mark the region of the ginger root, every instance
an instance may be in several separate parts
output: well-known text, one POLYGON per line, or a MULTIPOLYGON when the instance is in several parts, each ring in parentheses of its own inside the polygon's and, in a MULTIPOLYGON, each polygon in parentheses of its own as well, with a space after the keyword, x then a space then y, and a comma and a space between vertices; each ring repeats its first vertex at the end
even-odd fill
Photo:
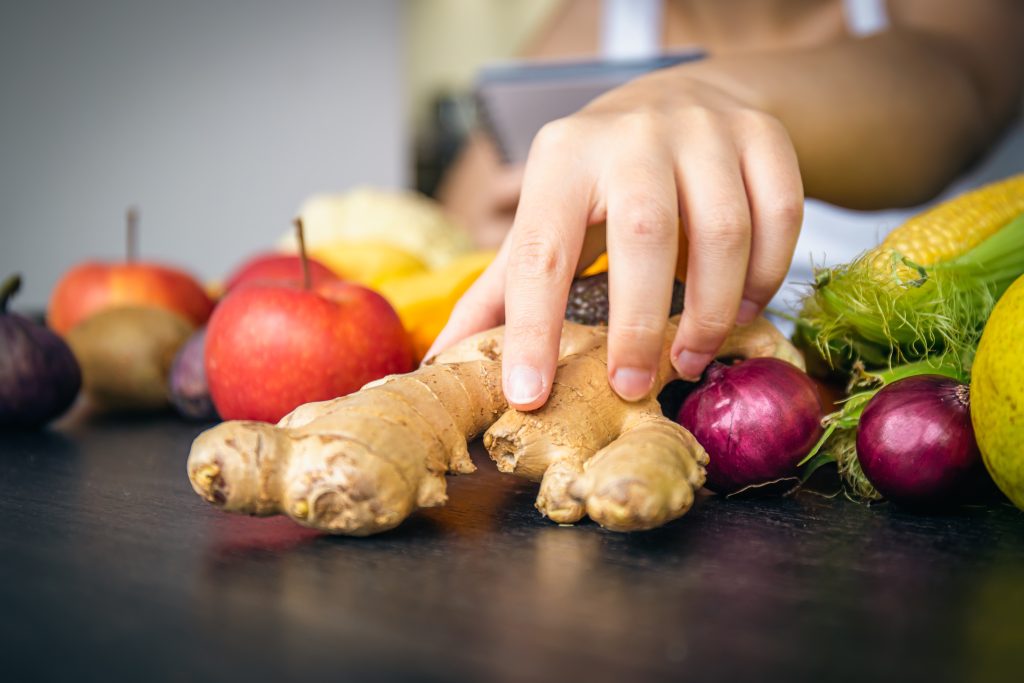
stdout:
MULTIPOLYGON (((586 515, 611 531, 652 529, 685 514, 705 479, 706 453, 688 431, 662 415, 655 395, 676 376, 667 356, 677 322, 675 318, 666 333, 665 350, 651 397, 635 403, 623 401, 610 389, 606 377, 606 328, 565 323, 552 395, 544 408, 527 413, 508 408, 501 390, 501 327, 465 340, 412 373, 384 378, 347 397, 300 406, 276 425, 241 421, 226 422, 205 432, 194 441, 187 467, 192 486, 201 497, 225 510, 256 515, 285 514, 300 524, 332 533, 363 536, 394 528, 416 509, 446 503, 446 474, 474 472, 466 443, 483 433, 484 445, 500 470, 541 482, 536 507, 553 522, 574 523, 586 515)), ((767 321, 762 318, 733 332, 719 353, 723 357, 775 356, 803 367, 801 354, 767 321)))

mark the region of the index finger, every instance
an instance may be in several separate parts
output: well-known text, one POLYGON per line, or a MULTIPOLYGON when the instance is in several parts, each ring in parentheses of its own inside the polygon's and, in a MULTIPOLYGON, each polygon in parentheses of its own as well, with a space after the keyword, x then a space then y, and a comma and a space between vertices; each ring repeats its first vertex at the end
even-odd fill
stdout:
POLYGON ((510 237, 505 287, 505 326, 503 350, 503 390, 511 406, 520 410, 531 410, 544 405, 551 391, 568 292, 580 253, 591 207, 590 181, 567 148, 567 141, 562 136, 553 136, 547 126, 538 136, 528 158, 522 193, 510 237))

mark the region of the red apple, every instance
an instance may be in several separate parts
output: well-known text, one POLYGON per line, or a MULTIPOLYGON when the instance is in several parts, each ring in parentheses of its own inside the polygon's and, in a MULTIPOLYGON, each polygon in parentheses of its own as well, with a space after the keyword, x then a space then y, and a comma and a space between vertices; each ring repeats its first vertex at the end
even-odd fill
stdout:
POLYGON ((111 263, 89 262, 76 267, 66 273, 57 284, 50 300, 46 321, 53 330, 62 335, 88 316, 110 307, 128 305, 144 305, 162 308, 181 315, 197 326, 205 323, 213 308, 213 303, 200 284, 185 272, 156 263, 111 263))
POLYGON ((123 305, 141 305, 162 308, 182 316, 196 326, 202 325, 209 317, 214 304, 198 281, 186 272, 166 265, 135 260, 137 224, 137 212, 132 209, 127 214, 127 259, 123 262, 88 262, 72 268, 59 280, 51 296, 47 312, 47 322, 50 328, 62 335, 87 317, 104 309, 123 305))
MULTIPOLYGON (((254 256, 234 271, 227 281, 224 291, 229 292, 240 285, 258 283, 262 284, 283 282, 301 285, 304 281, 304 275, 301 256, 273 253, 254 256)), ((315 287, 323 283, 339 279, 335 273, 322 263, 312 258, 307 258, 311 286, 315 287)))
POLYGON ((245 419, 275 422, 301 404, 343 396, 384 375, 411 371, 413 365, 410 341, 395 311, 383 297, 360 285, 334 280, 310 289, 287 283, 252 284, 234 290, 218 305, 208 324, 205 357, 207 378, 213 402, 223 419, 245 419))

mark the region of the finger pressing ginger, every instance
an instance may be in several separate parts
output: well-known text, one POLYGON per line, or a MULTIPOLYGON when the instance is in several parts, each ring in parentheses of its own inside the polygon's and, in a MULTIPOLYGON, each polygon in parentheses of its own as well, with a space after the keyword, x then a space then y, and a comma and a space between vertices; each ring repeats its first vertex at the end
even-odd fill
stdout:
MULTIPOLYGON (((337 534, 364 536, 393 528, 418 508, 442 505, 447 500, 445 475, 473 472, 466 442, 484 433, 484 445, 500 470, 542 482, 536 507, 554 522, 575 523, 586 515, 607 528, 622 532, 656 527, 684 514, 693 503, 694 494, 703 484, 707 454, 685 429, 662 416, 655 396, 675 375, 667 356, 677 320, 666 331, 665 351, 652 396, 633 404, 620 399, 608 386, 606 328, 565 323, 552 396, 543 408, 526 414, 509 408, 501 392, 501 327, 473 336, 438 356, 433 362, 409 374, 385 378, 343 398, 300 406, 276 425, 242 421, 226 422, 203 433, 194 442, 187 466, 190 479, 199 496, 226 510, 256 515, 285 514, 300 524, 337 534)), ((722 356, 772 355, 802 366, 801 356, 770 323, 762 319, 734 332, 721 351, 722 356)))

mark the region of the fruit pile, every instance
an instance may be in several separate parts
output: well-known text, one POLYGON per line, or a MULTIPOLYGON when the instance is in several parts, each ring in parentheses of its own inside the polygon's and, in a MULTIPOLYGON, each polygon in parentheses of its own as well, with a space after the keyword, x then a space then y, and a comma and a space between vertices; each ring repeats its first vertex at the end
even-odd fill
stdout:
MULTIPOLYGON (((381 293, 397 311, 411 339, 414 358, 420 361, 446 322, 456 302, 494 258, 494 251, 473 251, 468 236, 448 219, 437 204, 412 192, 397 193, 363 188, 341 195, 314 196, 300 210, 307 253, 327 266, 345 280, 362 284, 381 293)), ((279 249, 287 253, 297 253, 299 246, 295 231, 287 231, 278 242, 279 249)))
POLYGON ((66 273, 53 289, 44 327, 6 310, 21 278, 8 280, 0 295, 0 426, 24 427, 41 425, 64 413, 80 393, 93 409, 108 412, 161 411, 173 406, 181 415, 194 419, 247 419, 276 421, 299 405, 348 394, 385 375, 410 371, 445 323, 456 301, 493 258, 493 252, 471 252, 468 239, 430 200, 408 193, 359 190, 344 195, 310 199, 278 251, 250 257, 220 283, 204 286, 185 270, 136 258, 137 214, 128 211, 126 258, 120 262, 85 262, 66 273))

